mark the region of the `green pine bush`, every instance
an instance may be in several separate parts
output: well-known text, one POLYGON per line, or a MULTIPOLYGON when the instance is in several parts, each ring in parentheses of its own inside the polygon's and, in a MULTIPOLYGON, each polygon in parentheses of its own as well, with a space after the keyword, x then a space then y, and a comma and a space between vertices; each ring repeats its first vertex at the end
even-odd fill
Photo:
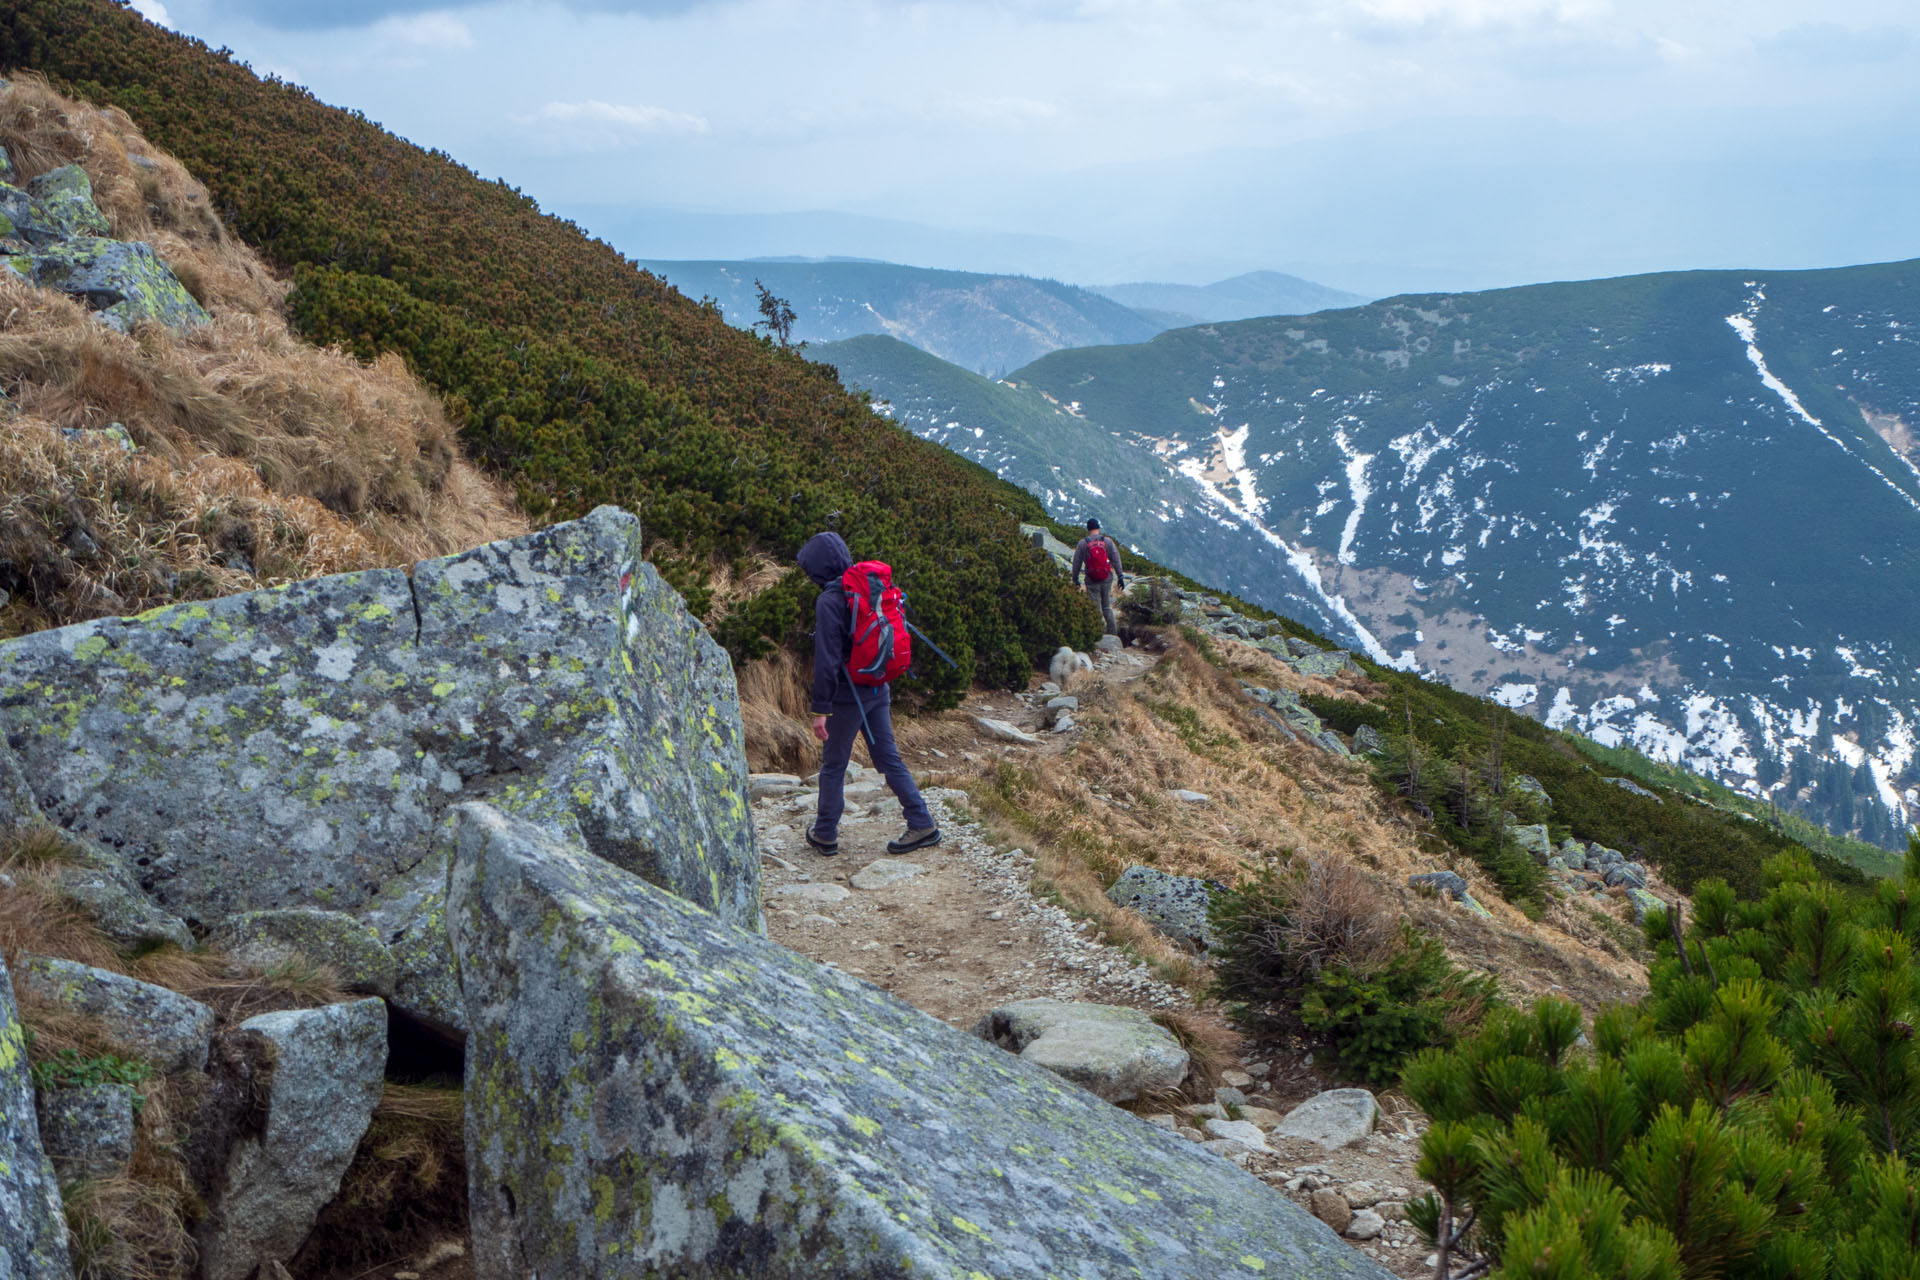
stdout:
POLYGON ((1437 1189, 1408 1213, 1440 1252, 1440 1277, 1629 1277, 1668 1280, 1863 1280, 1867 1277, 1920 1277, 1920 1193, 1908 1156, 1920 1135, 1920 1049, 1913 1040, 1920 978, 1913 942, 1920 928, 1920 841, 1914 842, 1903 877, 1864 890, 1820 879, 1805 851, 1772 859, 1762 871, 1766 893, 1740 901, 1722 881, 1700 884, 1687 927, 1656 910, 1645 925, 1656 951, 1646 1000, 1606 1011, 1581 1035, 1581 1012, 1567 1001, 1543 1000, 1530 1010, 1498 1009, 1453 1048, 1424 1051, 1407 1064, 1402 1085, 1431 1118, 1417 1171, 1437 1189))

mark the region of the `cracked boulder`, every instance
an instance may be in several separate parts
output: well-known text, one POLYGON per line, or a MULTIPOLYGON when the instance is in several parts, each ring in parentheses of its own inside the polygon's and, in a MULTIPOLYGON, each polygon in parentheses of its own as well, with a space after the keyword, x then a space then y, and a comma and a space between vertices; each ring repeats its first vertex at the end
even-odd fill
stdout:
POLYGON ((26 1055, 25 1039, 4 957, 0 957, 0 1227, 0 1275, 13 1280, 71 1280, 73 1273, 67 1249, 67 1228, 54 1168, 41 1146, 34 1093, 26 1055))
POLYGON ((382 1096, 387 1048, 387 1015, 383 1001, 371 998, 356 1002, 260 1015, 243 1023, 240 1030, 259 1034, 271 1046, 273 1064, 263 1132, 243 1138, 231 1151, 207 1221, 200 1225, 201 1274, 208 1280, 245 1280, 291 1258, 304 1242, 322 1208, 332 1200, 382 1096))
POLYGON ((1212 1280, 1229 1275, 1384 1278, 1387 1274, 1277 1192, 1241 1170, 1045 1071, 659 890, 482 803, 458 807, 447 917, 470 1021, 466 1088, 474 1273, 483 1280, 534 1275, 588 1279, 642 1276, 1030 1278, 1136 1275, 1212 1280))
MULTIPOLYGON (((47 819, 106 848, 163 909, 203 929, 241 913, 307 907, 360 915, 387 888, 427 862, 443 812, 456 801, 484 797, 733 922, 750 926, 759 913, 758 867, 746 805, 746 769, 735 683, 728 658, 641 555, 638 520, 606 506, 585 518, 413 568, 356 573, 41 632, 0 644, 0 729, 47 819)), ((411 937, 445 971, 436 869, 429 867, 422 891, 383 923, 383 945, 411 937)))

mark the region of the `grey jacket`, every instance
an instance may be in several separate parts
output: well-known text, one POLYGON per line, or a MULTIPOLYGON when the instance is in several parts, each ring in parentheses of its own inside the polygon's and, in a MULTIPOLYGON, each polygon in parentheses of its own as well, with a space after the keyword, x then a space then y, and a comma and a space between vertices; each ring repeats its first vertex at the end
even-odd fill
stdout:
POLYGON ((1091 534, 1082 538, 1075 548, 1071 571, 1073 584, 1080 586, 1089 546, 1097 539, 1105 542, 1112 570, 1112 578, 1118 589, 1125 590, 1125 579, 1119 546, 1115 540, 1103 532, 1097 535, 1091 534))

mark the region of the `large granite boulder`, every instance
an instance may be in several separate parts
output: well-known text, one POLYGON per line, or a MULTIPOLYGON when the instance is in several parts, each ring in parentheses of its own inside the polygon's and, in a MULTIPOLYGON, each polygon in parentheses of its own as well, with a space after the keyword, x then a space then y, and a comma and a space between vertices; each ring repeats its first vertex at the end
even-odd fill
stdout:
POLYGON ((208 323, 211 317, 148 244, 83 235, 39 249, 32 256, 31 280, 37 285, 77 297, 113 327, 127 332, 144 321, 155 321, 176 329, 208 323))
POLYGON ((1070 1002, 1041 998, 1020 1001, 991 1010, 975 1027, 973 1033, 1114 1103, 1177 1089, 1187 1074, 1191 1058, 1172 1033, 1143 1011, 1122 1006, 1070 1002))
POLYGON ((683 1277, 1098 1277, 1133 1274, 1214 1279, 1223 1275, 1384 1278, 1385 1272, 1252 1176, 1034 1066, 923 1015, 875 988, 797 956, 484 804, 464 804, 452 816, 455 844, 447 917, 470 1021, 466 1084, 470 1211, 476 1277, 683 1277))
MULTIPOLYGON (((38 633, 0 644, 0 727, 48 819, 113 849, 160 905, 194 925, 210 926, 241 912, 304 906, 356 913, 426 857, 446 806, 478 796, 584 842, 591 851, 741 925, 755 921, 760 900, 736 691, 728 658, 641 556, 638 521, 604 506, 584 519, 403 570, 362 572, 38 633)), ((431 934, 436 904, 415 902, 414 934, 431 934)))
POLYGON ((1203 951, 1217 947, 1219 940, 1209 921, 1209 907, 1213 894, 1225 891, 1226 886, 1217 882, 1167 873, 1142 864, 1127 868, 1108 890, 1108 898, 1118 905, 1135 911, 1162 933, 1188 950, 1203 951))
POLYGON ((371 998, 350 1003, 265 1014, 245 1021, 240 1030, 259 1033, 272 1047, 273 1065, 264 1131, 244 1138, 232 1149, 209 1216, 198 1231, 204 1280, 245 1280, 293 1257, 307 1237, 321 1209, 333 1199, 382 1095, 387 1048, 387 1017, 383 1001, 371 998))
POLYGON ((55 1171, 40 1143, 33 1088, 26 1056, 25 1039, 4 957, 0 957, 0 1229, 0 1275, 10 1280, 73 1280, 67 1245, 67 1229, 55 1171))
POLYGON ((206 1065, 215 1022, 212 1008, 166 988, 65 959, 32 956, 22 962, 17 980, 21 990, 52 1006, 95 1019, 108 1038, 126 1055, 151 1061, 163 1072, 199 1070, 206 1065))

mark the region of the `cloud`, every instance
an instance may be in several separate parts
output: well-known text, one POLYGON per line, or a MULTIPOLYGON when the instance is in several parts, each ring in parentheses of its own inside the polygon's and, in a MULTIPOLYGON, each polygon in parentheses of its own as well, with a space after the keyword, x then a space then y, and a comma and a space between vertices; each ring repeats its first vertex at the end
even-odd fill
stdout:
POLYGON ((174 24, 164 4, 159 0, 131 0, 131 7, 146 20, 156 25, 171 28, 174 24))
MULTIPOLYGON (((389 19, 399 19, 473 6, 469 4, 449 4, 447 0, 325 0, 315 3, 298 0, 218 0, 217 6, 223 14, 244 18, 268 27, 284 30, 316 30, 367 26, 389 19)), ((560 7, 580 11, 626 13, 650 16, 673 16, 721 2, 717 0, 559 0, 560 7)), ((137 0, 135 7, 143 12, 148 6, 159 8, 158 0, 137 0)))
POLYGON ((648 105, 626 105, 590 100, 577 102, 550 101, 533 113, 514 118, 518 125, 548 145, 570 151, 610 151, 634 145, 648 138, 666 135, 702 134, 709 131, 709 122, 701 116, 648 105))
POLYGON ((1771 58, 1801 65, 1843 65, 1889 61, 1904 56, 1913 43, 1912 32, 1898 27, 1852 28, 1829 22, 1802 24, 1782 31, 1760 42, 1760 49, 1771 58))
POLYGON ((382 36, 415 46, 447 50, 470 49, 475 45, 473 34, 464 21, 449 12, 434 11, 416 15, 387 17, 376 24, 376 31, 382 36))

